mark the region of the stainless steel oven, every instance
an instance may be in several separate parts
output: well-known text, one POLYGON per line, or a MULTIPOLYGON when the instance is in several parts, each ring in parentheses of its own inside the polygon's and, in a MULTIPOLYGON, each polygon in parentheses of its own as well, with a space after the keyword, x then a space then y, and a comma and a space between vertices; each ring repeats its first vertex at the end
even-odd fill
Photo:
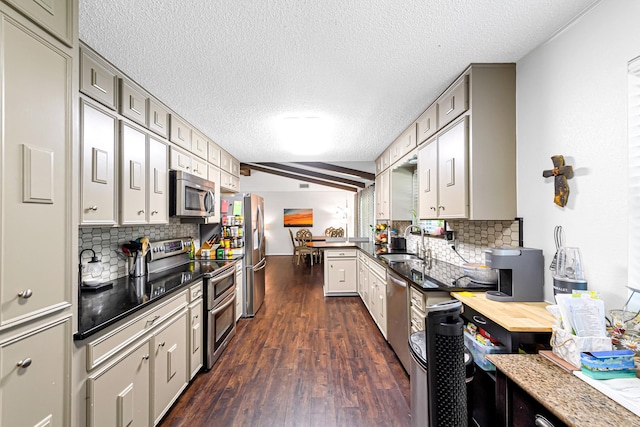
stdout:
POLYGON ((206 275, 205 276, 205 288, 206 314, 207 320, 205 324, 204 336, 206 356, 205 365, 205 370, 210 370, 214 363, 218 359, 230 340, 235 335, 236 321, 236 294, 235 265, 231 264, 206 275))

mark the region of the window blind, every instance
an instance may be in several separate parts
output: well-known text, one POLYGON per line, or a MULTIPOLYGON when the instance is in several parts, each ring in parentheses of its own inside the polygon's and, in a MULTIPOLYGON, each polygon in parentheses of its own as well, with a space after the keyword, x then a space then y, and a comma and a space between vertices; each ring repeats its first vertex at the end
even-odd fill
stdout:
POLYGON ((373 233, 369 225, 375 224, 374 206, 375 206, 374 200, 375 186, 369 186, 359 192, 358 219, 358 235, 361 237, 369 237, 370 240, 373 240, 373 233))

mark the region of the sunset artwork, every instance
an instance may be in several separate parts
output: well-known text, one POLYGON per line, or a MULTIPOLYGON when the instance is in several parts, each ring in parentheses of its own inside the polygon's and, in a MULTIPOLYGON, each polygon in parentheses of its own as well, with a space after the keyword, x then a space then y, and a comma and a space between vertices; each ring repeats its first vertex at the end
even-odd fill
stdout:
POLYGON ((313 227, 313 209, 284 209, 284 227, 313 227))

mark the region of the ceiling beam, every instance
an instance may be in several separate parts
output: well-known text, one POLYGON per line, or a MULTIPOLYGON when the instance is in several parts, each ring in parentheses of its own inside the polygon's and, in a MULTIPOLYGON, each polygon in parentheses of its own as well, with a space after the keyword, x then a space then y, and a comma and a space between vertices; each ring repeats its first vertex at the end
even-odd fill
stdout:
POLYGON ((351 187, 321 180, 307 177, 272 169, 255 164, 251 163, 242 163, 245 167, 253 170, 276 175, 292 179, 326 186, 352 192, 357 192, 356 188, 351 187))
POLYGON ((365 188, 365 183, 344 178, 332 175, 329 175, 304 169, 277 163, 268 162, 258 163, 258 164, 269 168, 278 169, 293 173, 298 174, 340 183, 361 188, 365 188))
POLYGON ((328 170, 345 174, 373 181, 375 178, 375 174, 358 170, 353 169, 334 165, 328 163, 318 162, 294 162, 298 164, 316 168, 328 170))

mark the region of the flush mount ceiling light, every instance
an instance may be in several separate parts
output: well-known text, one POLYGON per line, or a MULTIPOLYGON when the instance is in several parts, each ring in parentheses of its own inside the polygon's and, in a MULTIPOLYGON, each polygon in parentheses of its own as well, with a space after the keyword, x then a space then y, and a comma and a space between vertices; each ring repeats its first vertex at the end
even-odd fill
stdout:
POLYGON ((325 151, 329 148, 328 139, 328 126, 325 120, 318 117, 286 117, 281 119, 278 128, 279 139, 284 149, 294 154, 303 155, 312 155, 321 153, 325 151))

